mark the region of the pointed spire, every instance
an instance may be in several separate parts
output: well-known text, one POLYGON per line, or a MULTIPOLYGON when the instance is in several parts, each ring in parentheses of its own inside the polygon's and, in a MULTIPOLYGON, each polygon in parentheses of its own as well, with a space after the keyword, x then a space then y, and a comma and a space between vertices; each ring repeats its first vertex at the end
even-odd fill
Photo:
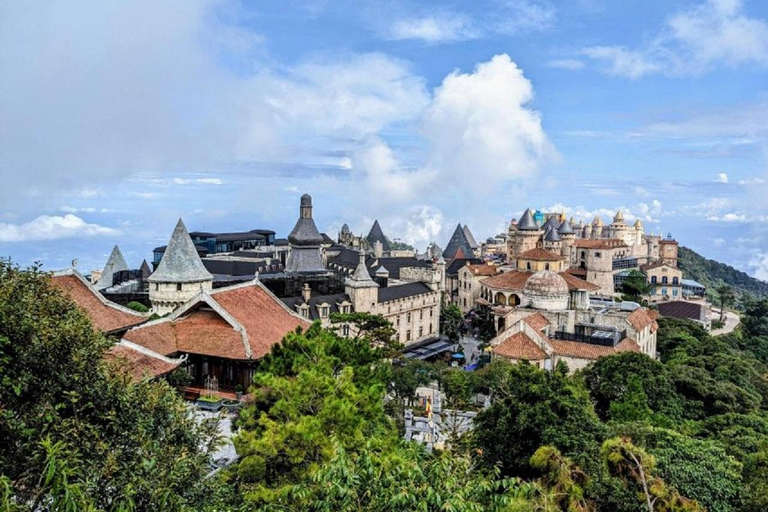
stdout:
POLYGON ((555 228, 549 227, 544 237, 544 240, 550 242, 557 242, 561 241, 561 237, 559 236, 558 232, 555 228))
POLYGON ((357 266, 353 275, 346 280, 345 286, 355 288, 378 287, 378 285, 371 277, 365 262, 365 252, 361 250, 359 253, 359 261, 357 266))
POLYGON ((574 234, 574 231, 571 224, 572 223, 567 220, 563 220, 563 221, 557 230, 560 235, 567 235, 574 234))
POLYGON ((539 228, 534 220, 533 215, 529 207, 524 213, 518 222, 517 227, 518 230, 538 230, 539 228))
POLYGON ((639 228, 638 229, 643 227, 643 223, 642 222, 639 218, 635 221, 634 226, 635 228, 639 228))
POLYGON ((465 236, 470 246, 473 250, 478 248, 479 246, 469 228, 468 225, 464 225, 463 230, 465 236))
POLYGON ((140 267, 140 275, 142 280, 146 280, 151 274, 151 270, 146 260, 147 259, 144 259, 140 267))
POLYGON ((390 246, 384 233, 380 225, 377 220, 375 220, 366 238, 370 246, 373 247, 375 242, 377 241, 381 242, 383 250, 384 252, 390 251, 390 246))
POLYGON ((200 258, 184 223, 179 219, 157 269, 149 278, 150 282, 178 283, 212 281, 213 277, 204 266, 200 258))
POLYGON ((619 209, 615 215, 613 220, 615 224, 616 223, 624 222, 624 218, 622 213, 620 209, 619 209))
POLYGON ((117 244, 115 245, 106 263, 99 280, 95 285, 96 289, 101 290, 113 286, 113 275, 117 272, 128 270, 128 266, 117 244))
POLYGON ((469 242, 464 233, 463 226, 459 223, 456 228, 443 253, 443 257, 449 260, 460 258, 473 257, 474 254, 469 242))

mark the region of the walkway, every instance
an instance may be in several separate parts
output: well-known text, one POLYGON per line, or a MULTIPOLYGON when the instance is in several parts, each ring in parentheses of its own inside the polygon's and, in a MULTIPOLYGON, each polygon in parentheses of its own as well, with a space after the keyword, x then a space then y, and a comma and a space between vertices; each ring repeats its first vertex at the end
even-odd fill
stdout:
MULTIPOLYGON (((737 314, 726 310, 725 317, 725 325, 721 328, 717 329, 713 329, 710 334, 714 336, 718 336, 730 333, 737 327, 740 322, 740 316, 737 314)), ((712 321, 719 320, 720 310, 712 307, 712 321)))

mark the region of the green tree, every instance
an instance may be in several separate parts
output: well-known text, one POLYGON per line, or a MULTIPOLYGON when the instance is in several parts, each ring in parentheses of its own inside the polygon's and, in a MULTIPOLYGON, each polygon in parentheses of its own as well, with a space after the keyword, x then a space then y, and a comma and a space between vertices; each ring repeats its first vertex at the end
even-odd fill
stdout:
POLYGON ((388 390, 394 398, 394 402, 398 405, 398 409, 396 419, 399 427, 403 429, 404 414, 405 408, 412 405, 418 387, 427 385, 434 377, 431 365, 418 360, 407 360, 403 361, 397 361, 393 363, 388 381, 388 390))
POLYGON ((50 284, 50 276, 33 267, 25 271, 0 261, 0 431, 3 447, 0 451, 0 473, 7 477, 17 505, 33 504, 43 497, 61 509, 72 508, 74 502, 81 509, 179 510, 202 505, 210 482, 203 480, 215 441, 214 433, 196 423, 179 397, 165 382, 135 382, 112 363, 105 363, 103 356, 110 342, 94 329, 82 311, 50 284))
POLYGON ((588 476, 567 458, 563 456, 558 449, 552 446, 541 446, 531 458, 530 465, 535 469, 543 473, 540 483, 543 489, 547 489, 546 498, 557 506, 559 510, 571 512, 587 512, 596 510, 594 503, 586 499, 584 489, 588 482, 588 476))
POLYGON ((476 417, 473 435, 476 446, 480 453, 480 460, 488 467, 499 465, 504 475, 525 477, 532 474, 529 462, 532 455, 541 445, 552 445, 583 467, 596 462, 600 443, 605 433, 605 429, 594 412, 586 391, 569 377, 560 372, 546 372, 526 363, 504 366, 507 375, 496 380, 502 384, 495 390, 493 404, 476 417))
POLYGON ((716 288, 716 291, 720 308, 720 315, 719 319, 721 323, 724 321, 726 308, 733 305, 735 301, 735 294, 732 287, 727 285, 721 285, 716 288))
POLYGON ((496 328, 494 320, 494 316, 490 307, 485 305, 478 305, 477 307, 468 312, 464 319, 462 326, 462 332, 474 337, 483 341, 489 341, 496 336, 496 328))
POLYGON ((646 274, 634 269, 629 271, 622 284, 621 291, 625 298, 625 300, 640 302, 643 296, 648 295, 650 290, 650 285, 648 284, 646 274))
POLYGON ((454 304, 447 303, 444 298, 441 302, 440 321, 440 332, 448 337, 452 341, 458 341, 461 333, 460 331, 463 320, 461 312, 458 306, 454 304))

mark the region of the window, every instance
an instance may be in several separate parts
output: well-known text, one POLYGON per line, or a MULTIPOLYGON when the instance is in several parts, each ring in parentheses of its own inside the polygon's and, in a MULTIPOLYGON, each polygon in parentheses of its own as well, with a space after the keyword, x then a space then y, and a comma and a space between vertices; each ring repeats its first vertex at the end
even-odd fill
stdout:
POLYGON ((656 284, 657 282, 657 276, 651 276, 651 282, 652 284, 656 284))
POLYGON ((407 330, 406 335, 406 341, 410 341, 411 339, 411 331, 409 330, 407 330))
POLYGON ((526 268, 527 270, 531 270, 531 264, 530 262, 526 262, 526 268))
POLYGON ((662 276, 662 284, 666 284, 668 283, 668 279, 667 276, 662 276))
POLYGON ((407 315, 407 320, 406 320, 409 324, 411 321, 411 312, 408 312, 407 315))
POLYGON ((433 316, 434 310, 432 309, 430 309, 430 318, 434 317, 433 316))
POLYGON ((678 289, 676 288, 675 287, 672 291, 672 295, 674 296, 678 296, 678 289))
POLYGON ((344 336, 348 336, 349 334, 349 325, 345 324, 342 327, 342 333, 344 336))
POLYGON ((545 269, 548 270, 550 270, 550 264, 548 263, 545 264, 545 269))
POLYGON ((155 283, 155 291, 158 291, 159 289, 159 283, 155 283))
POLYGON ((673 277, 672 281, 673 285, 677 285, 679 284, 679 280, 678 277, 673 277))
POLYGON ((182 291, 182 285, 181 283, 177 283, 176 288, 177 291, 182 291))
POLYGON ((668 289, 665 287, 663 287, 662 290, 662 295, 664 296, 668 295, 668 289))
POLYGON ((419 312, 420 320, 423 320, 423 310, 420 310, 419 312))
POLYGON ((419 337, 422 337, 423 335, 423 327, 420 326, 419 329, 419 337))
POLYGON ((595 258, 601 258, 601 253, 599 252, 595 252, 595 258))
POLYGON ((396 326, 399 327, 400 325, 400 315, 397 315, 396 320, 396 326))

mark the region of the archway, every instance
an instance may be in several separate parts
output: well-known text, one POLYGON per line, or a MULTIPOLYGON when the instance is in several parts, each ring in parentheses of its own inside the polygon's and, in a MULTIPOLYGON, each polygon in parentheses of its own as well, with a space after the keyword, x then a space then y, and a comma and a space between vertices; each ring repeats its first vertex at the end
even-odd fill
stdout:
POLYGON ((495 298, 495 303, 498 305, 505 305, 506 303, 506 298, 503 293, 499 292, 497 292, 495 298))
POLYGON ((515 294, 511 294, 508 298, 507 303, 510 306, 516 306, 520 305, 521 302, 519 297, 515 294))

